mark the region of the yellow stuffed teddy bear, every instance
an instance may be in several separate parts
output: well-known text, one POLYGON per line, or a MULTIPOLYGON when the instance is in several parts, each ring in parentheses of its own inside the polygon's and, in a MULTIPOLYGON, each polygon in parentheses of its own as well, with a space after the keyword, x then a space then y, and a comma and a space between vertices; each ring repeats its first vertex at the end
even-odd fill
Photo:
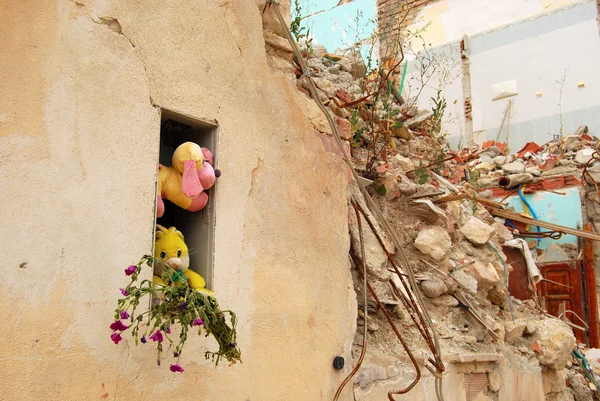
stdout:
MULTIPOLYGON (((155 245, 154 256, 176 271, 182 271, 183 276, 187 278, 189 286, 194 289, 205 293, 214 297, 214 293, 205 288, 206 283, 203 277, 197 273, 189 269, 190 259, 187 245, 185 244, 183 234, 174 227, 166 228, 157 224, 155 240, 155 245)), ((163 265, 155 262, 154 269, 153 282, 164 285, 167 285, 162 279, 163 269, 163 265)))

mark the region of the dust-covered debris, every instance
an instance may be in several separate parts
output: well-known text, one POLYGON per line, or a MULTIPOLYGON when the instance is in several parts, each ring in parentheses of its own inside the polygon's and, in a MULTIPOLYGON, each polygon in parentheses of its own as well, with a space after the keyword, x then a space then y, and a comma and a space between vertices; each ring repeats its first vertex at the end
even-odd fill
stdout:
MULTIPOLYGON (((541 145, 531 143, 514 153, 509 153, 505 143, 490 142, 483 145, 454 150, 445 141, 433 110, 419 110, 412 101, 401 104, 386 84, 380 86, 380 74, 368 70, 358 55, 352 52, 329 54, 317 47, 309 49, 305 46, 303 50, 320 98, 338 120, 338 125, 356 171, 371 183, 367 189, 397 234, 418 282, 413 290, 421 292, 435 329, 439 334, 444 355, 480 354, 507 355, 526 369, 544 368, 546 382, 551 378, 564 377, 563 369, 570 363, 575 341, 571 328, 562 322, 543 313, 534 301, 523 302, 508 295, 506 272, 512 271, 501 245, 520 235, 519 231, 487 212, 484 200, 492 202, 501 192, 527 184, 528 188, 543 188, 547 179, 553 177, 581 177, 583 168, 589 167, 588 181, 600 179, 600 164, 595 164, 592 150, 600 149, 600 141, 589 135, 586 129, 541 145)), ((370 300, 368 319, 363 317, 360 304, 353 356, 358 358, 363 328, 367 324, 368 353, 353 383, 366 391, 380 381, 395 380, 398 370, 406 370, 411 366, 402 347, 379 306, 370 300)), ((407 294, 376 237, 363 222, 363 232, 369 279, 412 352, 422 361, 432 356, 428 344, 421 336, 402 300, 407 294)), ((351 249, 355 258, 361 254, 356 217, 350 206, 351 249)), ((573 260, 573 251, 561 246, 537 257, 539 261, 568 257, 573 260)), ((548 399, 567 399, 571 394, 564 382, 546 390, 548 399)), ((296 69, 298 88, 309 97, 307 77, 296 69)), ((322 120, 313 115, 313 126, 324 135, 332 135, 322 120)), ((390 254, 395 258, 395 251, 376 222, 375 232, 383 238, 390 254)), ((490 388, 495 395, 499 390, 501 378, 490 374, 490 388)), ((355 289, 359 300, 363 299, 361 279, 355 271, 355 289)), ((362 199, 355 187, 352 192, 354 199, 362 199)), ((365 203, 360 205, 369 213, 365 203)))

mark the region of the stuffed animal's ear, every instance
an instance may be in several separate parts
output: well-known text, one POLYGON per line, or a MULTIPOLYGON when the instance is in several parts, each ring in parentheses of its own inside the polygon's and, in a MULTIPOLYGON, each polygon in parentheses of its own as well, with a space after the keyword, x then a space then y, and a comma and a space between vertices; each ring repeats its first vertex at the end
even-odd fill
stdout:
POLYGON ((167 230, 162 226, 160 225, 156 225, 156 229, 155 240, 157 240, 163 237, 165 234, 167 230))
POLYGON ((178 230, 174 229, 174 231, 175 235, 176 235, 181 238, 182 241, 184 241, 184 237, 182 233, 178 230))

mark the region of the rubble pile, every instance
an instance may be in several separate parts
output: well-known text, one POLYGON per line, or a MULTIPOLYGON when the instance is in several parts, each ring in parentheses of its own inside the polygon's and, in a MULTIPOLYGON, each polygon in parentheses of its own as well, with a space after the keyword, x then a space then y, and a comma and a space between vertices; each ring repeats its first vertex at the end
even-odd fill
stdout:
POLYGON ((580 126, 574 134, 555 139, 541 146, 533 142, 528 143, 520 150, 513 154, 507 154, 505 143, 486 142, 476 156, 464 166, 457 166, 458 174, 449 178, 455 182, 464 175, 459 172, 469 171, 476 181, 476 185, 480 187, 502 186, 511 189, 523 184, 535 183, 543 178, 561 175, 581 175, 581 169, 585 167, 592 158, 593 154, 600 148, 600 140, 589 135, 587 126, 580 126))
MULTIPOLYGON (((543 390, 548 400, 591 400, 589 381, 573 363, 571 352, 577 345, 571 327, 561 320, 548 316, 534 300, 520 301, 508 293, 508 275, 513 269, 502 249, 503 243, 513 240, 513 234, 505 225, 504 219, 495 218, 474 197, 438 201, 448 195, 480 192, 479 197, 489 196, 489 188, 502 187, 511 190, 522 184, 533 185, 549 177, 572 175, 580 177, 584 168, 594 180, 600 182, 600 166, 587 166, 600 144, 583 126, 577 132, 541 145, 531 143, 512 154, 505 144, 491 141, 482 145, 452 151, 440 129, 442 109, 418 110, 415 99, 403 99, 392 89, 398 87, 398 75, 371 69, 357 53, 337 51, 331 54, 321 45, 301 43, 302 53, 310 70, 303 74, 292 62, 292 51, 280 34, 265 35, 270 65, 286 74, 306 96, 299 96, 300 105, 326 150, 341 156, 327 121, 311 98, 307 75, 313 79, 319 99, 330 111, 346 149, 369 191, 397 234, 416 277, 417 285, 440 340, 444 364, 460 363, 461 373, 477 372, 487 374, 488 388, 475 399, 497 399, 500 388, 507 385, 499 360, 509 361, 514 372, 539 372, 543 380, 543 390)), ((405 303, 401 282, 391 267, 386 251, 395 258, 397 253, 371 214, 355 183, 350 183, 349 190, 373 222, 373 230, 363 220, 362 229, 368 282, 376 292, 385 310, 367 293, 368 316, 364 315, 361 249, 358 221, 353 209, 349 208, 352 271, 358 303, 357 330, 352 349, 353 365, 357 363, 362 349, 362 328, 367 327, 367 354, 353 380, 355 400, 370 400, 377 394, 383 399, 389 390, 396 390, 414 376, 411 363, 386 318, 390 316, 422 368, 432 355, 427 342, 420 334, 405 303)), ((537 256, 543 260, 560 251, 574 259, 573 250, 559 247, 537 256)))
MULTIPOLYGON (((465 199, 437 202, 440 197, 450 194, 496 187, 515 189, 521 184, 533 184, 548 177, 570 175, 579 177, 600 145, 600 140, 590 135, 586 127, 582 127, 574 134, 553 140, 541 146, 531 143, 512 155, 503 143, 488 142, 482 146, 453 151, 437 130, 432 111, 419 110, 412 104, 398 102, 393 93, 381 89, 381 76, 369 72, 360 58, 338 52, 331 54, 318 45, 303 49, 320 99, 336 117, 337 127, 351 154, 355 169, 364 176, 367 187, 398 234, 417 277, 418 285, 441 342, 443 353, 450 360, 493 360, 497 357, 505 358, 525 370, 541 369, 547 400, 583 400, 592 395, 580 371, 565 369, 572 365, 571 352, 577 345, 571 328, 561 320, 549 316, 533 301, 522 301, 509 296, 507 275, 512 269, 501 246, 514 238, 502 219, 495 218, 475 200, 465 199)), ((349 216, 356 293, 359 304, 356 338, 352 349, 355 364, 361 350, 363 326, 367 326, 369 351, 354 381, 356 399, 367 399, 374 386, 394 388, 402 375, 410 371, 410 361, 375 300, 369 297, 368 316, 364 316, 362 286, 356 262, 361 253, 357 219, 352 210, 349 216)), ((391 268, 386 251, 393 255, 395 251, 375 220, 373 233, 363 221, 365 256, 369 280, 414 354, 423 363, 432 354, 394 288, 401 288, 401 283, 391 268), (381 247, 376 236, 382 237, 387 250, 381 247)), ((539 261, 559 257, 576 258, 576 251, 557 245, 537 257, 539 261)), ((487 372, 490 380, 487 399, 497 399, 499 370, 490 366, 487 372)), ((312 121, 329 151, 328 138, 332 133, 315 117, 312 121)), ((297 88, 310 97, 306 77, 296 70, 297 88)), ((355 198, 361 195, 355 183, 350 186, 355 198)), ((590 167, 589 172, 600 176, 600 168, 590 167)))

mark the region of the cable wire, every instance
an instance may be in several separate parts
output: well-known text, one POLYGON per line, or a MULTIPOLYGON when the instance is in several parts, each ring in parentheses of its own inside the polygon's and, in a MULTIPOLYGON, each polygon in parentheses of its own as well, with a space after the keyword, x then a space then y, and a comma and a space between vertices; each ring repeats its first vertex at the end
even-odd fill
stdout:
MULTIPOLYGON (((331 128, 335 140, 343 156, 344 160, 350 169, 354 179, 358 184, 358 186, 370 209, 375 215, 392 241, 400 256, 402 267, 406 270, 410 284, 422 314, 433 337, 437 355, 440 359, 440 366, 435 367, 441 374, 445 369, 441 360, 442 354, 438 336, 433 326, 433 323, 426 308, 421 294, 418 288, 413 270, 410 264, 397 235, 369 194, 366 190, 364 186, 360 184, 359 176, 353 166, 351 160, 344 147, 333 118, 322 103, 317 93, 312 77, 308 76, 307 80, 311 96, 325 116, 331 128)), ((306 76, 306 72, 309 71, 302 56, 299 48, 282 16, 278 2, 274 0, 268 0, 267 4, 274 6, 275 13, 292 48, 299 65, 302 73, 306 76)), ((441 392, 441 375, 436 377, 436 388, 439 384, 440 392, 436 392, 439 401, 443 401, 443 395, 441 392)))

